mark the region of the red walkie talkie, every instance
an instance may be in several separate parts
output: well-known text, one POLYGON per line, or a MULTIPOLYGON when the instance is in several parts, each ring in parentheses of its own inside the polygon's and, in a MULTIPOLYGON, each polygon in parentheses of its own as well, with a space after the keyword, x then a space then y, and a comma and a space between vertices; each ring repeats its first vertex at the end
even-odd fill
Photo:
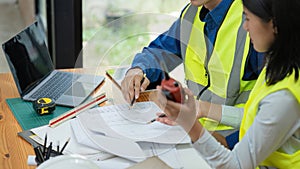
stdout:
POLYGON ((162 91, 165 95, 168 100, 171 100, 178 103, 183 103, 184 101, 184 92, 182 87, 180 83, 174 79, 170 77, 168 73, 167 74, 166 69, 164 65, 164 64, 161 63, 161 65, 163 69, 165 78, 163 79, 161 83, 162 91))

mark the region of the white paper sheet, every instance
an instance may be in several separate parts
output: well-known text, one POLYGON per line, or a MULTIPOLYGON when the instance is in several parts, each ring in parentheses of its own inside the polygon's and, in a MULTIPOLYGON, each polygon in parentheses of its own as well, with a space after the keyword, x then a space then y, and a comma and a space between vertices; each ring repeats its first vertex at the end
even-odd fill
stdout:
MULTIPOLYGON (((175 145, 171 144, 163 144, 147 142, 138 142, 138 145, 135 141, 108 137, 100 133, 96 134, 86 130, 78 119, 76 119, 71 122, 71 124, 73 131, 77 131, 75 135, 78 142, 89 147, 92 147, 96 149, 99 149, 129 160, 132 162, 140 162, 144 160, 149 157, 157 156, 163 160, 167 164, 173 168, 182 168, 182 164, 180 162, 175 145)), ((109 162, 100 162, 98 164, 106 164, 109 162)))
POLYGON ((78 142, 81 144, 110 153, 124 158, 129 159, 136 162, 139 162, 145 159, 146 157, 143 151, 138 144, 132 141, 128 140, 124 140, 117 138, 108 137, 101 134, 96 134, 92 133, 85 129, 83 125, 78 119, 74 119, 71 123, 71 125, 73 129, 73 131, 78 131, 75 134, 78 142))
POLYGON ((128 104, 124 104, 118 105, 101 107, 89 110, 89 111, 79 115, 78 117, 81 122, 84 126, 86 128, 92 132, 112 137, 135 141, 144 141, 160 143, 167 144, 172 144, 189 143, 190 140, 186 132, 179 126, 170 126, 157 122, 146 124, 151 120, 156 117, 156 113, 162 112, 154 102, 141 102, 135 104, 134 108, 130 109, 128 104))
POLYGON ((48 125, 43 126, 31 129, 31 131, 37 135, 37 136, 43 140, 44 140, 45 135, 47 132, 47 145, 49 145, 51 141, 53 144, 53 149, 55 150, 58 143, 59 143, 59 147, 62 148, 66 141, 70 138, 69 142, 65 149, 63 153, 66 154, 79 154, 87 157, 91 156, 95 159, 99 160, 103 160, 109 158, 114 157, 115 155, 108 153, 96 148, 87 146, 85 145, 79 144, 73 132, 72 131, 70 123, 76 119, 73 119, 68 121, 55 128, 48 127, 48 125))

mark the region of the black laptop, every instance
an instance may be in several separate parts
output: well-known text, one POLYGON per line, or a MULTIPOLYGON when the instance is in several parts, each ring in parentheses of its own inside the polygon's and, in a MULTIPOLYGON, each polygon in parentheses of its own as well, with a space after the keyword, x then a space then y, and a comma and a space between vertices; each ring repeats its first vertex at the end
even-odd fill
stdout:
POLYGON ((27 27, 2 45, 2 48, 4 52, 12 74, 20 95, 23 100, 30 101, 34 101, 39 98, 44 97, 48 97, 53 99, 57 105, 61 105, 65 106, 74 107, 84 102, 89 95, 104 81, 104 77, 102 76, 66 72, 55 70, 45 42, 45 35, 38 21, 33 23, 33 24, 27 27))

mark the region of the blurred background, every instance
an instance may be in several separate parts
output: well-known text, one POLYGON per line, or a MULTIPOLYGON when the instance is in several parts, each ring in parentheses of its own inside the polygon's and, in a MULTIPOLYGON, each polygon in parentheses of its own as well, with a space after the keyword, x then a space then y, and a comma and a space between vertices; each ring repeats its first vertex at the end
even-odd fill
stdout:
MULTIPOLYGON (((47 39, 45 39, 51 56, 56 68, 72 68, 76 67, 91 68, 98 68, 104 66, 125 66, 129 65, 135 53, 141 51, 143 46, 145 46, 158 35, 166 30, 171 26, 172 22, 180 16, 180 12, 190 0, 153 0, 149 1, 139 0, 50 0, 0 0, 0 40, 1 44, 23 29, 37 20, 43 25, 47 39)), ((5 72, 10 72, 2 50, 0 51, 0 73, 5 72)))

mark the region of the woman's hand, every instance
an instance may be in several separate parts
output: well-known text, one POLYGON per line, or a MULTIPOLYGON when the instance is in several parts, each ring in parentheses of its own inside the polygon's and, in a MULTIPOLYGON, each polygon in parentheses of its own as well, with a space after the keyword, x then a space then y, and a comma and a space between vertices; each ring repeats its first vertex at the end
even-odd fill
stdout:
MULTIPOLYGON (((183 127, 188 134, 189 132, 190 138, 191 136, 192 141, 195 141, 202 135, 203 129, 202 125, 198 122, 197 114, 198 110, 198 101, 195 100, 193 94, 189 89, 185 88, 184 90, 187 97, 186 98, 184 103, 182 104, 167 100, 161 90, 160 86, 156 88, 159 90, 158 95, 159 105, 166 115, 169 121, 167 122, 172 122, 172 124, 176 123, 183 127)), ((160 119, 156 120, 160 121, 160 119)), ((164 121, 162 118, 161 120, 164 121)))
POLYGON ((163 123, 167 125, 170 125, 173 126, 178 124, 174 121, 170 119, 166 116, 162 117, 159 116, 164 115, 166 114, 163 113, 157 113, 157 117, 158 116, 155 120, 159 122, 163 123))

